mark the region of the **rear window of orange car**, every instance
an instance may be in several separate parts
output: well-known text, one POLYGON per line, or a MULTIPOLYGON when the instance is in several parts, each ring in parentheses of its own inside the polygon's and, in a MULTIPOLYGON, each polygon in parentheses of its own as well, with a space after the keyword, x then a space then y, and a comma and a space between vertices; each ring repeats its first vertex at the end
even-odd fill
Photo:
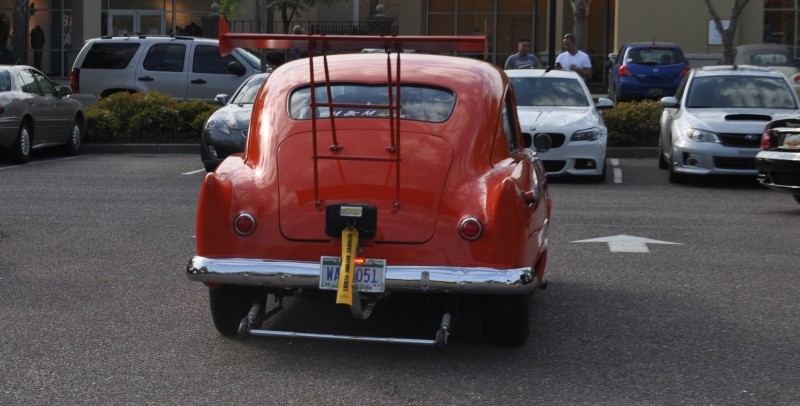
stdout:
MULTIPOLYGON (((354 83, 336 83, 331 85, 331 94, 334 103, 354 104, 359 106, 335 106, 333 110, 334 117, 341 118, 389 118, 389 109, 379 107, 389 105, 388 88, 386 84, 378 85, 354 83)), ((446 121, 452 114, 456 99, 455 95, 451 90, 440 87, 410 84, 405 84, 400 87, 401 111, 401 119, 439 123, 446 121)), ((310 98, 310 87, 306 86, 294 90, 289 97, 289 112, 292 119, 303 120, 311 119, 310 98)), ((327 87, 323 86, 315 86, 315 98, 317 103, 328 103, 327 87)), ((316 118, 330 118, 330 110, 326 107, 319 107, 316 118)), ((395 92, 393 88, 393 97, 397 96, 395 92)))

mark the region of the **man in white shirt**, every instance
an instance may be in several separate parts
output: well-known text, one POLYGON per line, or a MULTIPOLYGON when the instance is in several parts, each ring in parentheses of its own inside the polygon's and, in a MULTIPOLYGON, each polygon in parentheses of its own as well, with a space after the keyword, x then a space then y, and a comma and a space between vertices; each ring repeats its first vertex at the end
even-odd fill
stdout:
POLYGON ((556 68, 568 71, 576 71, 588 84, 591 78, 591 62, 588 55, 584 52, 577 49, 576 40, 574 35, 570 33, 563 36, 562 44, 565 51, 556 57, 556 68))

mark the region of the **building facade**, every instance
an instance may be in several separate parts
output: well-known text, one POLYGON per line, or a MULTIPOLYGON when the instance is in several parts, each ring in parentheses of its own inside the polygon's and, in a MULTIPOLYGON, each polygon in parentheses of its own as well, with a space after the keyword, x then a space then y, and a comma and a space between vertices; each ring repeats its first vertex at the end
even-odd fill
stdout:
MULTIPOLYGON (((350 0, 331 6, 317 6, 294 18, 291 24, 305 26, 306 32, 323 31, 333 27, 346 32, 367 33, 365 22, 379 17, 401 35, 486 35, 488 42, 488 61, 501 65, 515 51, 518 38, 530 38, 534 52, 547 64, 550 43, 555 43, 555 53, 560 52, 560 37, 574 29, 571 2, 563 0, 350 0), (556 4, 554 12, 549 9, 551 2, 556 4), (548 36, 555 32, 555 42, 548 36)), ((5 64, 17 57, 20 63, 34 64, 38 52, 43 72, 66 77, 77 53, 85 40, 103 35, 146 34, 202 35, 203 18, 212 13, 212 0, 13 0, 0 0, 0 53, 5 64)), ((711 62, 718 60, 722 50, 718 34, 713 28, 704 0, 592 0, 588 16, 588 36, 583 50, 590 54, 594 67, 592 84, 604 84, 607 55, 616 51, 624 42, 653 40, 678 43, 703 64, 703 55, 711 62)), ((778 42, 793 46, 796 55, 800 54, 798 23, 800 19, 800 0, 765 0, 749 2, 739 20, 736 43, 778 42)), ((247 0, 242 15, 230 16, 235 31, 254 32, 266 26, 273 32, 286 32, 279 15, 266 25, 260 23, 259 1, 247 0)), ((733 0, 711 0, 722 19, 729 18, 733 0)))

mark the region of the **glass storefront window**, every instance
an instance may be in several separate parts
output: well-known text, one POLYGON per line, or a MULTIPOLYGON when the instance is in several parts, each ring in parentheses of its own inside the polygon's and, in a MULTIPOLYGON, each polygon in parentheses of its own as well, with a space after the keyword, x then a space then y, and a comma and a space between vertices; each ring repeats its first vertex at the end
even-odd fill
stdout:
POLYGON ((455 12, 455 0, 430 0, 428 7, 429 12, 455 12))
POLYGON ((765 0, 764 9, 787 9, 794 10, 795 6, 795 0, 765 0))
POLYGON ((494 0, 460 0, 459 3, 459 12, 493 12, 494 0))
POLYGON ((532 12, 534 7, 533 2, 529 0, 499 0, 499 10, 506 12, 532 12))
POLYGON ((428 17, 428 35, 454 35, 455 18, 453 14, 430 14, 428 17))
POLYGON ((164 10, 167 2, 164 0, 138 0, 134 2, 129 0, 109 0, 102 2, 102 10, 115 9, 139 9, 143 10, 148 9, 157 9, 164 10))

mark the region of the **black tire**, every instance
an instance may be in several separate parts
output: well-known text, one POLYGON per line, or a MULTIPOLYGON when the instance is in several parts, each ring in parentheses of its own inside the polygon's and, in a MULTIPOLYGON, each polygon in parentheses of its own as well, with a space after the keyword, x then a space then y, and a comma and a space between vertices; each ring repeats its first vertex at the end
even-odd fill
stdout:
POLYGON ((30 160, 32 147, 32 136, 29 124, 27 122, 23 122, 19 129, 17 139, 12 147, 11 156, 12 160, 17 163, 22 164, 26 163, 30 160))
POLYGON ((659 145, 658 155, 659 153, 658 161, 658 165, 659 169, 669 169, 669 163, 665 160, 663 152, 663 148, 659 145))
POLYGON ((248 313, 253 304, 257 301, 262 305, 262 309, 266 302, 266 295, 257 288, 228 285, 224 285, 218 288, 209 288, 209 294, 211 314, 215 326, 220 333, 225 336, 237 336, 240 322, 248 313))
POLYGON ((799 204, 800 202, 800 195, 793 195, 793 197, 799 204))
POLYGON ((485 298, 483 302, 483 312, 482 323, 484 339, 489 343, 503 345, 520 345, 524 343, 530 334, 530 294, 522 295, 492 296, 485 298))
POLYGON ((64 147, 64 150, 67 155, 77 155, 79 151, 82 142, 83 132, 83 127, 81 122, 77 117, 73 123, 68 140, 64 147))

